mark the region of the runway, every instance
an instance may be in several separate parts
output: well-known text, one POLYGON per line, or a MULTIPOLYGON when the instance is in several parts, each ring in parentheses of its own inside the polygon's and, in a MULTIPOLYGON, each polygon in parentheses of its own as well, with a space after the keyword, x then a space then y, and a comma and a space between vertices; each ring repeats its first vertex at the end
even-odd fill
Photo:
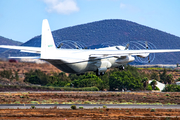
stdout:
MULTIPOLYGON (((107 106, 107 108, 119 108, 117 109, 125 108, 134 109, 132 108, 146 109, 150 108, 151 110, 152 108, 159 109, 180 109, 180 105, 140 105, 132 104, 134 105, 121 104, 73 104, 74 105, 78 108, 81 106, 85 109, 104 108, 103 107, 103 105, 107 106)), ((37 108, 52 108, 56 107, 60 109, 70 109, 72 104, 5 104, 0 104, 0 109, 29 109, 32 107, 30 106, 35 106, 37 108)))

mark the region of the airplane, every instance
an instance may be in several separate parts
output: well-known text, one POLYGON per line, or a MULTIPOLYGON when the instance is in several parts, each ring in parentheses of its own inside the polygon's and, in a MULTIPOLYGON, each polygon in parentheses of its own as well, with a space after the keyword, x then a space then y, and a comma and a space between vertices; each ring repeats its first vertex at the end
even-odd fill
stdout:
POLYGON ((41 55, 39 56, 25 57, 10 57, 13 58, 27 58, 38 59, 46 61, 50 63, 59 69, 67 73, 73 73, 79 75, 89 71, 93 71, 96 72, 96 75, 104 75, 107 70, 107 69, 112 68, 118 67, 118 68, 123 70, 124 69, 124 65, 135 60, 135 56, 141 57, 143 58, 148 57, 150 53, 154 53, 173 52, 180 52, 180 49, 164 49, 148 50, 148 46, 146 43, 146 49, 136 50, 129 50, 128 47, 129 47, 128 43, 126 47, 122 46, 116 46, 103 48, 95 49, 63 49, 61 48, 62 44, 60 44, 57 48, 55 45, 50 28, 49 24, 47 19, 44 19, 42 23, 41 47, 34 47, 20 46, 16 46, 0 45, 0 48, 4 48, 21 50, 21 52, 37 53, 41 55))

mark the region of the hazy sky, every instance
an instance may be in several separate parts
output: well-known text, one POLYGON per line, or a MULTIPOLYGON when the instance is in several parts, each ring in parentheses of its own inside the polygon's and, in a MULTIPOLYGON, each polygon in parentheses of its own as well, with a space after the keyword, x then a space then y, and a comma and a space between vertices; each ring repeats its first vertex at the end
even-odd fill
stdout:
POLYGON ((121 19, 128 20, 134 22, 160 30, 180 37, 180 0, 0 0, 0 36, 6 37, 18 41, 25 42, 34 37, 41 34, 42 20, 44 19, 48 19, 51 29, 51 30, 55 30, 60 29, 66 27, 92 22, 107 19, 121 19))

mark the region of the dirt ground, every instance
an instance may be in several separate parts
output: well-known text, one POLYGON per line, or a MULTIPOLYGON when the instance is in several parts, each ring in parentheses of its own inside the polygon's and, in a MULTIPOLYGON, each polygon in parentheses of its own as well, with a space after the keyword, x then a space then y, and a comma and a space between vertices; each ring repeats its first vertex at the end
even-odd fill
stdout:
POLYGON ((75 110, 67 109, 60 109, 53 108, 49 109, 0 109, 0 119, 9 120, 15 120, 13 119, 20 120, 30 120, 34 119, 39 120, 45 120, 43 119, 50 120, 52 119, 57 120, 90 120, 94 119, 113 120, 152 120, 150 119, 159 120, 179 120, 180 118, 180 109, 153 109, 155 110, 149 109, 111 109, 107 108, 97 109, 79 109, 75 110))
MULTIPOLYGON (((92 92, 16 92, 12 92, 14 93, 8 92, 0 92, 0 104, 44 104, 48 103, 49 104, 117 104, 126 102, 130 102, 135 104, 140 103, 156 103, 157 101, 166 104, 180 104, 180 93, 176 93, 146 92, 92 92)), ((24 109, 0 109, 0 120, 29 120, 33 119, 40 120, 49 120, 53 119, 58 120, 93 120, 97 119, 106 120, 152 120, 150 119, 159 120, 180 120, 180 109, 123 109, 101 108, 85 109, 81 109, 77 108, 76 110, 68 109, 60 109, 56 107, 52 108, 45 109, 47 108, 24 109)))
POLYGON ((130 103, 136 104, 139 103, 144 103, 169 104, 167 105, 176 104, 180 104, 180 93, 176 92, 169 93, 155 92, 16 92, 18 93, 6 92, 7 93, 2 92, 1 94, 0 92, 0 104, 35 104, 46 104, 44 103, 53 104, 111 104, 130 103))
POLYGON ((33 63, 29 63, 17 62, 19 63, 4 61, 0 61, 0 71, 7 70, 12 70, 12 72, 17 71, 18 73, 19 79, 18 81, 14 80, 16 79, 12 80, 5 78, 0 77, 0 84, 3 85, 16 85, 29 86, 28 84, 24 82, 25 74, 26 73, 30 71, 31 70, 36 70, 36 69, 40 70, 45 73, 50 75, 55 72, 58 73, 63 72, 61 71, 52 65, 48 63, 39 64, 33 63))
POLYGON ((51 74, 53 72, 63 72, 61 71, 52 65, 48 63, 38 64, 34 63, 30 63, 18 62, 19 63, 4 61, 0 61, 0 71, 5 70, 3 69, 8 70, 12 69, 10 70, 15 71, 13 70, 18 71, 18 74, 23 74, 30 71, 31 70, 39 69, 44 72, 48 74, 51 74))

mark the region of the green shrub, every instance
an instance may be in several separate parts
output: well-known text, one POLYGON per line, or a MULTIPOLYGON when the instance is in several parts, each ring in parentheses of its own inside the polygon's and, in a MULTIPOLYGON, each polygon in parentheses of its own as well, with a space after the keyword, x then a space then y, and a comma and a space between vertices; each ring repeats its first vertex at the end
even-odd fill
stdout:
POLYGON ((79 109, 83 109, 83 106, 79 106, 79 109))
POLYGON ((39 102, 37 101, 31 101, 31 104, 39 104, 39 102))
POLYGON ((103 105, 103 108, 107 108, 107 106, 105 105, 103 105))
POLYGON ((76 105, 71 105, 71 109, 75 110, 76 109, 76 105))
POLYGON ((21 104, 20 101, 15 101, 14 104, 21 104))
POLYGON ((59 102, 54 102, 54 104, 59 104, 59 102))
POLYGON ((64 87, 70 87, 71 83, 67 83, 64 87))
POLYGON ((160 90, 156 85, 155 91, 156 90, 160 90))
POLYGON ((180 86, 179 85, 169 84, 167 85, 166 86, 163 91, 164 92, 180 92, 180 86))
POLYGON ((85 101, 84 104, 91 104, 91 102, 89 101, 85 101))
POLYGON ((36 107, 35 106, 31 106, 31 109, 36 109, 36 107))
POLYGON ((101 113, 105 112, 103 110, 99 110, 100 114, 101 113))
POLYGON ((149 83, 146 89, 146 90, 150 90, 151 92, 152 88, 152 87, 149 83))
POLYGON ((152 107, 151 112, 155 112, 156 110, 157 109, 153 108, 152 107))
POLYGON ((20 96, 20 98, 24 98, 24 96, 20 96))

